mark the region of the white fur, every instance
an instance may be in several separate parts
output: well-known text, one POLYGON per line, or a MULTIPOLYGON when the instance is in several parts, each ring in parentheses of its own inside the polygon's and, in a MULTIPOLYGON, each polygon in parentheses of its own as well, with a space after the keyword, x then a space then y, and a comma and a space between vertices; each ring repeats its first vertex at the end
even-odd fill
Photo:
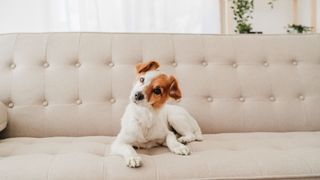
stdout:
POLYGON ((178 141, 185 144, 196 140, 199 141, 203 140, 202 133, 200 128, 195 119, 183 108, 179 106, 171 105, 166 105, 165 108, 167 111, 168 119, 167 119, 169 123, 178 134, 182 136, 178 138, 178 141))
POLYGON ((196 122, 187 111, 180 107, 171 105, 165 105, 160 109, 156 110, 151 107, 146 100, 136 103, 134 100, 134 96, 135 92, 140 91, 152 80, 152 78, 160 73, 156 71, 146 72, 144 84, 138 81, 135 85, 130 96, 130 102, 127 106, 121 122, 121 129, 111 147, 111 153, 123 156, 128 167, 138 167, 142 165, 141 158, 133 147, 142 148, 151 148, 155 146, 164 145, 168 147, 173 153, 181 155, 190 155, 190 150, 183 143, 187 143, 196 140, 201 140, 202 138, 200 128, 196 122), (174 133, 168 129, 171 125, 181 136, 178 141, 174 133))

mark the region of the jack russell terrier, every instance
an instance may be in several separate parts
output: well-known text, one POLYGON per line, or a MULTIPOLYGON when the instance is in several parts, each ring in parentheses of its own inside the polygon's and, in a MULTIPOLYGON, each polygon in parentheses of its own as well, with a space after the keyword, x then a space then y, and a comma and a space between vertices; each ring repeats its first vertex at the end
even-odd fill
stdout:
POLYGON ((147 63, 141 63, 136 65, 137 76, 137 80, 131 92, 130 98, 130 102, 127 107, 121 121, 121 129, 111 147, 111 154, 120 155, 124 157, 126 165, 133 168, 138 167, 142 165, 141 158, 137 153, 134 148, 150 148, 161 145, 165 145, 174 153, 180 155, 190 155, 190 150, 185 144, 197 140, 202 140, 201 130, 196 121, 186 110, 178 106, 165 104, 169 97, 170 97, 176 100, 181 98, 181 92, 179 88, 178 83, 175 77, 167 75, 157 70, 160 64, 154 60, 147 63), (181 136, 178 140, 173 130, 181 136))

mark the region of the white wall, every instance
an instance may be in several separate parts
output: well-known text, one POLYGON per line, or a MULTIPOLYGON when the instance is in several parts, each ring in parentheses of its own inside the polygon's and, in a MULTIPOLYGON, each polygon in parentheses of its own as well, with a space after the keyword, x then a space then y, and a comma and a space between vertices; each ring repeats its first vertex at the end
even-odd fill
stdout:
MULTIPOLYGON (((42 31, 46 30, 45 25, 46 27, 46 19, 43 17, 47 16, 47 10, 45 1, 38 1, 35 7, 34 4, 29 1, 5 0, 1 0, 0 3, 0 32, 9 32, 13 30, 17 30, 23 28, 24 31, 30 31, 35 30, 42 31)), ((33 2, 35 1, 30 1, 33 2)))
MULTIPOLYGON (((252 21, 253 31, 261 31, 266 34, 277 34, 286 33, 286 28, 285 28, 288 24, 292 24, 294 19, 293 10, 293 0, 278 0, 274 2, 274 7, 272 10, 267 4, 268 0, 255 0, 255 9, 253 15, 254 19, 252 21)), ((297 18, 298 23, 307 26, 311 26, 311 14, 310 10, 311 0, 297 0, 298 9, 297 18)), ((318 8, 318 13, 319 15, 320 8, 318 8)), ((320 3, 318 0, 318 7, 320 3)), ((318 20, 319 23, 319 17, 318 20)))
MULTIPOLYGON (((117 32, 168 32, 191 33, 220 33, 220 23, 219 0, 0 0, 0 33, 19 32, 47 32, 90 31, 117 32)), ((255 0, 255 5, 254 18, 252 21, 254 31, 262 31, 266 34, 273 34, 286 33, 285 27, 293 21, 292 0, 277 0, 274 4, 274 10, 267 5, 268 0, 255 0)), ((298 0, 298 20, 304 25, 310 25, 310 0, 298 0)), ((317 14, 317 31, 320 32, 320 0, 317 0, 318 11, 317 14)))
POLYGON ((93 31, 116 32, 168 32, 191 33, 220 33, 219 0, 0 0, 0 33, 17 32, 40 32, 63 31, 93 31))
POLYGON ((305 26, 311 26, 311 8, 310 10, 311 4, 311 0, 298 0, 298 20, 299 24, 301 24, 305 26))
POLYGON ((253 15, 254 19, 252 20, 253 30, 254 31, 261 31, 265 34, 273 34, 286 33, 286 29, 285 28, 288 24, 292 23, 293 18, 292 7, 292 0, 278 0, 274 3, 274 7, 272 10, 267 4, 268 0, 255 0, 255 9, 253 15))

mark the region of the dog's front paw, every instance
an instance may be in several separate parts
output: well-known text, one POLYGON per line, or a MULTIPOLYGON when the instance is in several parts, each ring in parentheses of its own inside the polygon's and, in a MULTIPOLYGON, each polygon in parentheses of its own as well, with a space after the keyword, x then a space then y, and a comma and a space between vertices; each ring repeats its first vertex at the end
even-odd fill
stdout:
POLYGON ((181 146, 179 146, 173 149, 173 151, 175 154, 182 155, 190 155, 191 153, 188 147, 184 145, 181 144, 181 146))
POLYGON ((142 162, 141 157, 137 156, 133 157, 126 158, 126 165, 131 168, 136 168, 141 166, 142 164, 142 162))
POLYGON ((182 137, 178 138, 178 142, 185 144, 192 142, 194 139, 193 137, 189 136, 180 136, 182 137))

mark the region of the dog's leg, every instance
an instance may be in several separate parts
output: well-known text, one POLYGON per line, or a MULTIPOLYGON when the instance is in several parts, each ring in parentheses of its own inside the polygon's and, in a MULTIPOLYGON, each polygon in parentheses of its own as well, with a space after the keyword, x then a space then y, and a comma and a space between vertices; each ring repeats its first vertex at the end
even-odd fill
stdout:
POLYGON ((195 140, 196 140, 196 136, 192 133, 187 133, 187 134, 178 138, 178 141, 181 143, 186 144, 191 142, 195 140))
POLYGON ((171 132, 169 132, 166 138, 166 142, 165 145, 174 153, 180 155, 189 155, 190 153, 190 151, 188 147, 184 145, 177 141, 176 136, 171 132))
POLYGON ((111 153, 113 154, 117 154, 123 156, 125 160, 127 166, 133 168, 140 167, 142 164, 141 158, 137 153, 133 147, 131 145, 120 142, 114 142, 111 147, 111 153))
POLYGON ((201 133, 199 133, 195 132, 197 133, 185 133, 187 134, 178 138, 178 141, 184 144, 185 144, 189 143, 193 141, 202 141, 203 139, 203 137, 201 133))

